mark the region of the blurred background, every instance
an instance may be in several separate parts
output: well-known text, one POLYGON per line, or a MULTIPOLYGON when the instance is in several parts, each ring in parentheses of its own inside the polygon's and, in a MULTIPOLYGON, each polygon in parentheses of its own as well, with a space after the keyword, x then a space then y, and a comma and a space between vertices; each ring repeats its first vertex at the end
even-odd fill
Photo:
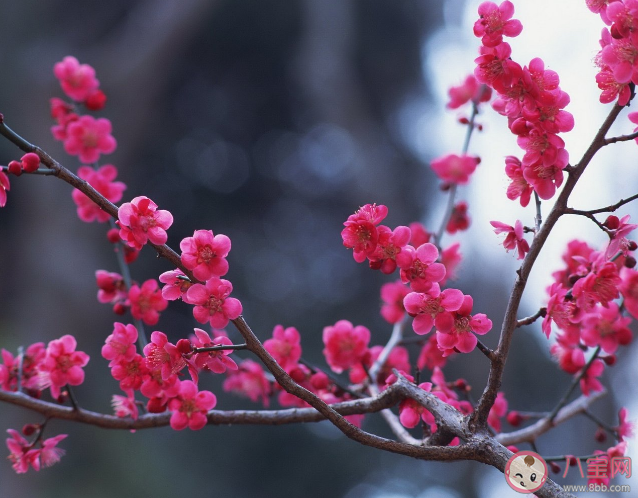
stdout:
MULTIPOLYGON (((339 237, 343 221, 362 204, 374 202, 389 206, 389 227, 422 220, 431 231, 438 227, 444 198, 427 162, 440 154, 460 151, 465 130, 455 122, 463 112, 445 111, 446 91, 471 72, 479 43, 471 31, 479 1, 189 0, 0 2, 1 111, 8 125, 75 172, 80 164, 51 137, 48 98, 64 96, 51 70, 67 54, 93 66, 109 101, 100 115, 111 119, 118 149, 100 162, 118 166, 119 178, 128 185, 124 201, 144 194, 175 216, 168 243, 175 248, 196 229, 209 229, 232 238, 229 275, 248 322, 263 342, 277 324, 299 328, 305 359, 322 366, 322 328, 344 318, 372 330, 372 344, 384 344, 392 329, 379 315, 379 287, 391 278, 355 263, 339 237)), ((0 465, 0 498, 113 496, 316 497, 370 498, 507 496, 509 490, 500 472, 477 463, 425 463, 359 446, 324 424, 271 427, 207 427, 201 431, 146 430, 131 434, 53 421, 48 434, 69 433, 62 445, 68 453, 54 468, 17 476, 7 462, 0 465)), ((117 316, 96 300, 95 269, 119 271, 103 225, 82 223, 77 217, 69 185, 48 177, 12 177, 8 205, 0 211, 0 346, 15 352, 19 346, 72 334, 91 357, 85 383, 74 391, 83 407, 110 414, 110 397, 120 391, 99 351, 117 316)), ((503 156, 520 153, 503 120, 487 107, 479 118, 486 132, 474 138, 470 150, 483 158, 470 186, 459 192, 470 203, 471 230, 445 240, 461 242, 465 259, 455 286, 474 296, 475 311, 487 313, 495 325, 484 341, 494 347, 517 264, 493 233, 488 220, 532 223, 533 213, 506 199, 503 156)), ((538 54, 561 75, 561 87, 571 95, 577 130, 565 138, 575 163, 608 109, 599 104, 592 61, 602 23, 579 2, 516 2, 517 16, 525 26, 522 36, 512 42, 515 59, 524 64, 538 54)), ((548 344, 537 325, 517 332, 503 387, 512 409, 541 411, 551 409, 571 381, 551 363, 548 344)), ((636 193, 635 143, 603 151, 597 167, 611 189, 600 188, 602 176, 592 172, 574 194, 574 208, 596 208, 636 193)), ((531 314, 547 302, 544 291, 567 240, 577 236, 601 246, 605 238, 580 219, 560 224, 532 277, 521 315, 531 314)), ((542 455, 584 454, 613 445, 593 441, 594 423, 581 417, 538 439, 542 455)), ((619 405, 635 398, 635 347, 630 347, 603 380, 611 392, 593 411, 614 426, 619 405)), ((489 369, 483 356, 477 352, 450 361, 445 370, 447 379, 466 378, 479 398, 489 369)), ((197 327, 188 304, 172 303, 155 327, 176 341, 197 327)), ((173 268, 147 248, 132 266, 133 278, 141 282, 173 268)), ((39 416, 5 404, 0 407, 0 430, 40 422, 39 416)), ((221 376, 208 386, 218 395, 218 409, 257 408, 254 404, 221 391, 221 376)), ((0 163, 20 158, 21 153, 7 141, 0 141, 0 163)), ((391 436, 377 416, 367 416, 364 429, 391 436)), ((635 205, 622 212, 637 217, 635 205)), ((630 132, 626 121, 617 131, 630 132)))

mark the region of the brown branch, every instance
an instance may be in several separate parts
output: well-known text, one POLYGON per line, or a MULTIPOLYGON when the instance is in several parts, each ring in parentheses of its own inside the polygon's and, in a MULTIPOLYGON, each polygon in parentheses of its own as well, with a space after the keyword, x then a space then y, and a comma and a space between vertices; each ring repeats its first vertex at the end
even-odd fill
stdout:
POLYGON ((604 145, 607 145, 619 142, 629 141, 638 138, 638 132, 634 132, 634 133, 609 138, 604 140, 604 145))
POLYGON ((544 307, 542 307, 533 315, 516 321, 516 328, 528 325, 534 323, 537 319, 545 317, 547 313, 547 309, 544 307))
POLYGON ((543 417, 533 424, 527 427, 511 432, 498 434, 495 438, 498 442, 506 446, 517 444, 524 442, 531 442, 558 425, 575 416, 581 413, 586 413, 589 406, 599 399, 606 395, 606 390, 593 393, 589 396, 581 396, 560 409, 552 420, 549 414, 543 417))
POLYGON ((535 262, 549 235, 558 220, 566 210, 569 197, 579 179, 598 150, 605 145, 605 135, 623 108, 616 103, 610 112, 578 164, 571 170, 563 188, 545 221, 533 239, 530 249, 517 273, 517 277, 512 289, 503 322, 498 345, 494 353, 487 384, 476 408, 471 418, 471 428, 475 431, 487 430, 487 418, 490 410, 494 403, 500 386, 514 331, 517 324, 517 314, 527 280, 535 262))
POLYGON ((572 214, 585 216, 590 217, 589 215, 591 215, 608 212, 614 212, 620 207, 628 203, 638 199, 638 194, 635 194, 630 197, 626 199, 622 199, 616 203, 612 205, 592 210, 580 210, 569 208, 565 209, 565 214, 572 214))

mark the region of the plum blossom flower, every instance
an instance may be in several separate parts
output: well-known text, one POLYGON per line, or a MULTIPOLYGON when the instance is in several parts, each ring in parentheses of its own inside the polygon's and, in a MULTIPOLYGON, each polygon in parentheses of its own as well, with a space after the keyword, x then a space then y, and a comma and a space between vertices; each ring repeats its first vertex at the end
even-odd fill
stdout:
POLYGON ((447 105, 448 108, 455 109, 460 107, 471 100, 477 104, 480 102, 486 102, 490 100, 493 91, 485 85, 479 84, 474 75, 468 75, 462 84, 458 86, 454 86, 449 89, 448 93, 450 100, 447 105))
POLYGON ((40 450, 35 448, 14 429, 7 429, 7 433, 12 437, 6 440, 6 444, 10 452, 9 459, 15 472, 19 474, 27 472, 30 465, 36 471, 40 469, 40 463, 39 459, 40 455, 40 450))
POLYGON ((409 292, 408 288, 400 281, 396 281, 383 284, 381 288, 381 298, 383 302, 381 309, 381 314, 386 321, 392 324, 397 323, 402 320, 402 319, 405 314, 405 309, 403 305, 403 299, 409 292))
MULTIPOLYGON (((105 165, 96 170, 87 166, 80 167, 78 171, 78 176, 88 182, 97 191, 113 203, 118 203, 121 199, 126 186, 123 182, 114 181, 117 176, 117 170, 115 166, 111 165, 105 165)), ((82 221, 91 222, 96 220, 101 223, 109 220, 111 216, 103 210, 83 193, 76 189, 72 193, 72 197, 77 207, 77 212, 78 216, 82 221)))
POLYGON ((111 362, 111 374, 114 379, 119 381, 120 388, 124 391, 131 390, 139 390, 145 378, 149 372, 145 359, 140 354, 135 353, 132 359, 128 360, 124 359, 123 358, 116 362, 111 362))
MULTIPOLYGON (((395 368, 400 371, 409 371, 411 368, 408 350, 401 346, 395 346, 379 371, 376 380, 377 384, 382 385, 395 368)), ((368 377, 368 372, 370 368, 379 357, 385 347, 378 345, 371 347, 368 354, 364 355, 362 362, 355 365, 350 369, 349 374, 350 381, 355 384, 364 382, 368 377)))
POLYGON ((231 248, 231 241, 226 235, 220 234, 214 236, 212 230, 196 230, 192 237, 186 237, 180 242, 181 256, 181 260, 186 268, 193 271, 193 274, 198 280, 205 281, 214 276, 219 277, 225 275, 228 271, 228 263, 226 258, 231 248))
POLYGON ((370 340, 370 332, 368 328, 360 325, 355 327, 352 323, 346 320, 340 320, 333 326, 328 326, 323 329, 323 341, 325 346, 323 353, 328 364, 334 372, 339 373, 346 369, 350 368, 361 360, 368 350, 368 344, 370 340))
POLYGON ((600 346, 606 353, 611 354, 615 353, 619 345, 628 345, 632 339, 632 333, 628 326, 632 320, 630 317, 625 317, 620 313, 619 306, 614 302, 610 302, 607 308, 600 306, 593 309, 591 313, 586 316, 582 322, 581 337, 583 341, 586 345, 591 347, 600 346))
POLYGON ((118 210, 118 217, 120 228, 120 236, 123 241, 127 242, 129 246, 139 250, 149 241, 154 244, 159 245, 166 243, 167 239, 166 230, 173 224, 173 217, 169 211, 165 210, 158 210, 156 204, 151 200, 144 196, 137 196, 129 203, 123 203, 118 210))
POLYGON ((426 292, 442 280, 445 276, 445 266, 435 261, 439 256, 438 250, 434 244, 427 243, 420 246, 416 249, 410 245, 405 246, 401 252, 397 256, 397 264, 401 270, 400 272, 401 280, 405 283, 409 283, 412 290, 419 292, 426 292))
POLYGON ((450 154, 431 161, 430 165, 439 178, 447 183, 463 185, 468 183, 470 175, 474 172, 477 166, 480 162, 480 158, 476 156, 450 154))
POLYGON ((57 444, 68 436, 67 434, 61 434, 47 439, 42 442, 40 453, 40 463, 42 467, 49 467, 60 461, 61 457, 65 454, 65 450, 57 447, 57 444))
POLYGON ((612 238, 605 253, 607 259, 611 258, 620 251, 626 256, 627 255, 630 242, 626 237, 631 232, 638 227, 638 224, 629 224, 630 215, 624 216, 620 219, 612 215, 607 218, 606 223, 608 223, 612 220, 616 227, 615 229, 611 230, 611 234, 612 238))
POLYGON ((182 270, 178 269, 173 270, 162 273, 159 277, 159 281, 166 284, 162 289, 162 296, 167 300, 171 301, 182 298, 183 296, 193 284, 185 275, 182 270))
POLYGON ((345 228, 342 230, 341 234, 344 246, 353 249, 353 258, 359 263, 363 262, 376 248, 378 237, 377 226, 387 215, 388 209, 385 205, 366 204, 353 214, 349 216, 347 220, 344 224, 345 228))
POLYGON ((474 24, 474 35, 483 39, 481 41, 484 46, 494 47, 503 42, 503 36, 514 37, 518 36, 521 32, 523 27, 520 21, 512 18, 514 11, 514 6, 510 1, 504 0, 498 7, 495 3, 488 1, 484 2, 479 5, 478 12, 480 17, 474 24))
POLYGON ((161 371, 161 378, 165 380, 182 370, 186 365, 186 361, 183 356, 183 351, 173 344, 169 342, 167 336, 163 332, 155 331, 151 335, 151 341, 145 346, 143 351, 146 358, 146 364, 150 371, 161 371))
POLYGON ((584 277, 578 280, 574 285, 572 291, 578 306, 587 312, 591 310, 597 302, 608 308, 609 302, 619 297, 619 286, 622 281, 619 275, 617 266, 612 262, 608 261, 601 263, 601 259, 596 259, 590 272, 584 277))
POLYGON ((71 335, 65 335, 58 339, 50 341, 46 349, 46 355, 37 368, 46 374, 50 383, 51 393, 52 397, 57 399, 60 395, 60 388, 68 384, 74 386, 82 384, 84 377, 84 372, 82 368, 88 363, 90 357, 86 353, 76 350, 77 343, 75 338, 71 335))
POLYGON ((82 163, 88 164, 96 162, 99 160, 101 154, 110 154, 116 149, 117 143, 115 139, 111 134, 112 128, 111 122, 105 118, 100 118, 96 119, 91 116, 85 115, 69 123, 66 129, 66 136, 64 140, 64 147, 66 152, 71 155, 77 155, 82 163))
MULTIPOLYGON (((206 369, 215 373, 221 374, 229 370, 237 370, 238 367, 234 360, 228 356, 234 351, 230 350, 221 350, 217 351, 211 351, 194 354, 193 361, 196 367, 200 369, 206 369)), ((203 329, 195 328, 194 331, 198 341, 198 347, 211 347, 219 345, 232 345, 232 341, 224 335, 220 335, 212 339, 203 329)))
POLYGON ((139 411, 135 400, 131 392, 128 396, 117 395, 113 395, 112 399, 111 404, 117 417, 124 418, 129 417, 136 421, 139 415, 139 411))
POLYGON ((423 346, 417 360, 417 365, 420 370, 427 368, 432 371, 436 367, 443 368, 445 365, 449 356, 454 353, 447 354, 444 356, 443 352, 438 346, 436 335, 432 335, 423 346))
POLYGON ((171 427, 175 430, 182 430, 188 427, 192 430, 200 430, 206 425, 207 421, 206 415, 209 410, 213 409, 216 404, 216 397, 211 391, 198 391, 197 385, 189 379, 181 382, 178 396, 169 401, 168 407, 172 414, 170 420, 171 427))
POLYGON ((511 200, 519 199, 521 206, 525 207, 529 204, 533 190, 533 188, 527 181, 524 176, 520 160, 514 156, 507 156, 505 161, 506 165, 505 169, 506 175, 510 178, 511 182, 507 189, 507 197, 511 200))
MULTIPOLYGON (((415 428, 421 420, 430 426, 435 423, 435 418, 427 409, 415 400, 408 398, 401 401, 399 408, 399 419, 402 425, 407 428, 415 428)), ((429 392, 432 390, 432 382, 425 382, 418 385, 419 388, 429 392)))
POLYGON ((438 320, 442 313, 447 312, 456 311, 463 305, 464 299, 463 293, 457 289, 446 289, 442 291, 437 287, 426 293, 410 292, 404 299, 404 306, 409 315, 414 317, 413 324, 413 329, 417 334, 422 335, 429 333, 433 326, 437 325, 438 320))
POLYGON ((621 441, 627 438, 633 437, 634 428, 635 422, 627 421, 628 413, 627 408, 623 407, 619 410, 619 425, 615 429, 618 436, 621 441))
POLYGON ((585 396, 589 396, 592 391, 599 391, 603 390, 603 386, 597 378, 601 376, 604 370, 605 363, 597 357, 591 364, 581 379, 580 384, 581 390, 585 396))
POLYGON ((111 361, 109 366, 123 360, 128 361, 132 360, 135 355, 136 351, 135 343, 138 338, 138 332, 135 326, 131 324, 125 325, 115 321, 113 332, 106 338, 104 346, 102 346, 101 353, 104 358, 111 361))
POLYGON ((302 351, 300 343, 301 338, 298 330, 294 327, 285 328, 281 325, 276 325, 273 331, 273 338, 269 339, 264 342, 264 347, 273 357, 282 368, 287 371, 298 364, 302 351))
POLYGON ((490 224, 495 228, 494 232, 497 234, 506 233, 506 237, 503 242, 503 245, 506 249, 508 251, 516 248, 518 252, 518 259, 523 259, 529 250, 529 243, 524 239, 523 226, 520 220, 517 220, 514 227, 498 221, 490 221, 490 224))
POLYGON ((409 228, 405 226, 399 226, 393 230, 383 225, 377 227, 378 234, 377 247, 368 256, 370 269, 378 269, 385 274, 390 274, 394 272, 397 266, 396 257, 400 254, 411 238, 411 233, 409 228))
POLYGON ((87 64, 80 64, 78 60, 72 56, 67 56, 60 62, 54 64, 54 75, 59 81, 64 93, 72 99, 81 102, 86 100, 91 94, 95 92, 99 85, 99 81, 95 78, 95 72, 94 68, 87 64))
POLYGON ((163 298, 158 282, 154 279, 149 279, 143 283, 141 287, 137 285, 132 285, 128 295, 131 306, 131 313, 135 319, 140 319, 145 323, 149 325, 155 325, 159 320, 160 312, 166 309, 168 305, 168 301, 163 298))
POLYGON ((462 261, 462 255, 459 250, 460 248, 460 243, 456 242, 441 251, 439 261, 444 265, 446 272, 445 276, 439 283, 440 286, 444 286, 450 280, 455 280, 457 276, 456 270, 462 261))
POLYGON ((622 280, 619 286, 619 290, 624 298, 623 304, 627 310, 634 318, 638 319, 638 271, 627 268, 623 268, 620 275, 621 275, 622 280))
POLYGON ((455 311, 447 311, 443 312, 437 316, 436 321, 437 334, 436 334, 438 345, 443 351, 445 356, 446 351, 455 349, 463 353, 469 353, 476 347, 477 339, 474 333, 482 335, 488 332, 492 327, 492 322, 486 315, 481 313, 473 315, 470 315, 473 305, 473 298, 469 295, 465 295, 461 306, 455 311))
POLYGON ((242 312, 242 306, 239 300, 229 296, 233 288, 231 283, 227 280, 214 277, 206 281, 205 285, 199 284, 195 284, 190 287, 187 292, 184 300, 190 304, 194 304, 193 314, 196 320, 201 323, 206 323, 208 320, 213 328, 222 329, 228 324, 229 320, 233 320, 239 317, 242 312))
POLYGON ((271 386, 264 373, 263 369, 259 363, 249 359, 245 359, 240 364, 238 370, 228 372, 228 376, 223 383, 223 389, 226 391, 235 391, 248 397, 254 402, 261 398, 263 405, 267 407, 269 404, 269 396, 271 392, 271 386))

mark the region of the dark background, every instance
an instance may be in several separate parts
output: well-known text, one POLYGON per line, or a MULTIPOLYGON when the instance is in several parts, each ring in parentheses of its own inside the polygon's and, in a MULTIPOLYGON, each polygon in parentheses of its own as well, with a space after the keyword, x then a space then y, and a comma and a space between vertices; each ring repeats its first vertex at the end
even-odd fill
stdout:
MULTIPOLYGON (((321 329, 343 318, 371 328, 374 345, 386 341, 391 329, 378 315, 379 286, 389 278, 355 263, 339 238, 343 221, 362 204, 375 201, 391 208, 387 223, 391 227, 424 218, 428 208, 440 201, 436 180, 399 126, 399 115, 412 101, 429 102, 432 97, 423 71, 423 43, 443 24, 442 2, 417 1, 269 0, 216 0, 78 2, 54 0, 2 2, 0 109, 8 125, 75 171, 79 164, 51 137, 48 98, 63 95, 52 73, 53 64, 69 54, 93 66, 109 101, 102 115, 111 119, 119 148, 100 162, 115 164, 128 187, 123 200, 144 194, 175 215, 168 242, 174 248, 196 229, 211 229, 232 238, 229 275, 248 321, 263 341, 277 323, 300 329, 305 359, 322 365, 321 329)), ((475 463, 436 464, 419 462, 355 445, 326 424, 280 427, 208 427, 198 432, 158 429, 131 434, 53 421, 50 434, 69 433, 62 445, 69 452, 55 468, 17 476, 6 462, 0 466, 0 498, 150 496, 289 497, 478 496, 483 475, 499 473, 475 463)), ((76 216, 69 186, 50 177, 13 177, 8 205, 0 213, 0 341, 7 350, 72 333, 91 358, 85 383, 75 390, 83 407, 108 413, 111 394, 120 392, 98 351, 118 318, 96 300, 95 269, 118 271, 103 225, 82 223, 76 216)), ((528 333, 516 338, 503 387, 511 404, 520 409, 549 409, 570 379, 550 365, 546 345, 539 345, 528 333)), ((475 296, 475 309, 488 313, 495 326, 484 342, 494 346, 511 278, 489 278, 498 270, 472 258, 469 237, 465 265, 483 270, 470 272, 455 285, 475 296)), ((566 425, 560 442, 548 435, 539 442, 544 454, 591 452, 591 440, 574 442, 570 434, 594 431, 591 422, 580 420, 566 425)), ((449 363, 447 379, 466 377, 479 397, 488 370, 484 358, 477 352, 449 363)), ((174 341, 189 334, 196 325, 188 305, 175 302, 156 325, 174 341)), ((146 248, 131 272, 141 282, 171 268, 146 248)), ((38 416, 11 406, 0 406, 1 430, 40 420, 38 416)), ((252 408, 256 405, 224 393, 217 378, 210 386, 218 396, 218 409, 252 408)), ((0 162, 5 163, 22 155, 11 144, 1 141, 0 162)), ((390 436, 378 417, 370 416, 363 428, 390 436)), ((611 401, 598 410, 612 421, 616 409, 611 401)))

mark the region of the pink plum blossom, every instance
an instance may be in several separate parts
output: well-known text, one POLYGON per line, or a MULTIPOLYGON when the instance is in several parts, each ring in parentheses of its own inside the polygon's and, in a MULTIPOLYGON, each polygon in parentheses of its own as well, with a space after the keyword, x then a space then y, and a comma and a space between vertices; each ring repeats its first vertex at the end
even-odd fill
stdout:
POLYGON ((442 280, 445 276, 445 266, 435 261, 439 256, 438 250, 434 244, 428 243, 422 245, 417 249, 410 245, 405 246, 399 255, 397 255, 397 264, 401 270, 400 272, 401 280, 405 283, 409 283, 412 290, 419 292, 426 292, 442 280))
POLYGON ((431 161, 430 165, 439 178, 447 183, 464 185, 468 183, 470 175, 474 172, 477 166, 480 162, 480 158, 476 156, 450 154, 431 161))
POLYGON ((388 209, 385 205, 366 204, 353 214, 349 216, 341 233, 343 244, 346 248, 352 248, 354 260, 359 263, 363 262, 376 248, 378 238, 378 234, 376 226, 387 216, 388 209))
POLYGON ((144 196, 137 196, 129 203, 123 203, 118 211, 118 217, 120 228, 120 236, 123 241, 127 242, 129 246, 139 250, 150 240, 151 244, 161 245, 167 242, 167 237, 166 230, 173 224, 173 217, 169 211, 156 209, 158 206, 151 200, 144 196))
POLYGON ((408 288, 400 281, 396 281, 383 284, 381 288, 381 298, 383 303, 381 309, 381 314, 386 321, 392 324, 400 322, 405 314, 405 309, 403 305, 403 299, 409 292, 408 288))
POLYGON ((263 405, 268 407, 269 403, 269 396, 271 392, 271 386, 264 373, 263 369, 259 363, 249 359, 245 359, 240 364, 238 370, 228 372, 228 376, 223 383, 223 389, 226 391, 235 391, 249 398, 254 402, 261 398, 263 405))
MULTIPOLYGON (((230 350, 220 350, 218 351, 213 351, 197 353, 193 356, 193 361, 197 368, 202 369, 206 369, 212 372, 220 374, 230 370, 237 370, 238 367, 234 360, 228 356, 234 351, 230 350)), ((211 347, 219 345, 232 345, 232 341, 224 335, 220 335, 212 339, 203 329, 195 328, 194 332, 198 340, 198 347, 211 347)))
POLYGON ((100 118, 96 119, 91 116, 85 115, 69 123, 66 129, 66 136, 64 140, 64 147, 66 152, 71 155, 77 155, 82 163, 88 164, 97 162, 102 154, 110 154, 116 149, 117 143, 115 139, 111 134, 112 128, 111 122, 105 118, 100 118))
POLYGON ((413 324, 413 329, 417 334, 422 335, 429 333, 433 327, 437 324, 438 320, 442 313, 447 312, 456 311, 463 305, 464 299, 463 293, 457 289, 446 289, 441 292, 438 288, 432 288, 428 293, 410 292, 404 299, 404 305, 406 310, 410 316, 414 317, 413 324))
POLYGON ((264 347, 273 357, 282 368, 287 371, 298 364, 302 351, 300 343, 301 338, 299 333, 295 327, 291 327, 285 328, 281 325, 276 325, 273 331, 273 338, 269 339, 264 342, 264 347))
POLYGON ((481 3, 478 8, 479 18, 474 25, 474 35, 483 39, 481 41, 484 46, 494 47, 500 44, 503 40, 503 36, 514 37, 518 36, 521 32, 523 27, 520 21, 512 18, 514 11, 514 6, 511 1, 505 0, 498 7, 495 3, 488 1, 481 3))
POLYGON ((182 298, 182 297, 193 284, 185 275, 182 270, 177 269, 162 273, 159 277, 159 282, 166 284, 162 289, 162 296, 167 300, 171 301, 182 298))
POLYGON ((149 325, 155 325, 159 320, 160 312, 166 309, 168 305, 168 301, 163 298, 158 282, 152 278, 143 283, 141 287, 137 285, 132 285, 128 295, 131 306, 131 313, 135 319, 140 319, 145 323, 149 325))
POLYGON ((7 200, 7 193, 10 189, 10 184, 8 176, 2 171, 0 171, 0 207, 5 207, 7 200))
POLYGON ((488 87, 478 83, 474 75, 468 75, 461 85, 451 87, 448 91, 448 93, 450 100, 447 105, 448 108, 453 109, 459 108, 467 102, 472 101, 477 104, 480 102, 486 102, 490 100, 493 91, 488 87))
POLYGON ((60 388, 68 384, 74 386, 82 384, 84 377, 84 372, 82 368, 88 363, 89 357, 86 353, 76 350, 77 343, 75 338, 71 335, 65 335, 58 339, 50 341, 46 349, 46 355, 38 367, 40 371, 46 374, 50 383, 51 393, 52 397, 57 399, 60 395, 60 388))
MULTIPOLYGON (((114 181, 117 176, 117 169, 112 165, 105 165, 96 170, 87 166, 80 167, 78 171, 78 176, 86 181, 96 190, 106 198, 113 203, 118 203, 121 199, 126 186, 123 182, 114 181)), ((82 221, 91 222, 96 220, 99 222, 106 222, 111 218, 110 214, 104 211, 83 193, 76 189, 72 193, 72 197, 77 207, 77 212, 78 216, 82 221)))
POLYGON ((184 300, 190 304, 194 304, 193 314, 196 320, 201 323, 209 322, 213 328, 222 329, 228 324, 229 320, 233 320, 239 317, 242 312, 242 306, 239 300, 229 296, 233 288, 231 282, 215 277, 206 281, 205 285, 199 284, 195 284, 190 287, 187 292, 184 300))
POLYGON ((323 341, 325 346, 323 353, 329 366, 337 373, 341 373, 342 371, 351 367, 360 361, 368 350, 368 344, 370 340, 370 331, 364 326, 355 326, 350 322, 346 320, 340 320, 333 326, 328 326, 323 329, 323 341))
POLYGON ((101 353, 104 358, 111 361, 109 366, 123 360, 128 361, 132 360, 135 355, 136 351, 135 343, 138 338, 138 332, 135 326, 131 324, 125 325, 115 321, 113 332, 106 338, 104 346, 102 346, 101 353))
POLYGON ((475 334, 483 335, 492 329, 492 322, 486 315, 481 313, 473 315, 470 315, 473 305, 473 298, 469 295, 465 295, 461 306, 456 311, 445 311, 438 315, 435 322, 437 330, 436 334, 438 345, 444 352, 455 349, 463 353, 469 353, 476 347, 477 341, 475 334))
POLYGON ((175 430, 182 430, 188 427, 192 430, 200 430, 206 425, 207 421, 206 415, 209 410, 213 409, 216 404, 216 397, 211 391, 198 391, 197 385, 189 379, 181 382, 178 396, 170 400, 168 404, 168 408, 172 413, 170 420, 171 427, 175 430))
POLYGON ((95 92, 99 85, 99 81, 95 78, 95 72, 94 68, 87 64, 80 64, 78 60, 72 56, 67 56, 60 62, 54 64, 54 75, 59 81, 64 93, 72 99, 81 102, 86 100, 91 94, 95 92))
POLYGON ((506 237, 503 242, 503 245, 506 249, 508 251, 516 248, 518 252, 518 259, 523 259, 529 250, 529 243, 524 239, 523 226, 520 220, 517 220, 514 227, 498 221, 491 221, 490 224, 495 228, 494 232, 497 234, 506 233, 506 237))
POLYGON ((186 237, 180 242, 181 256, 181 260, 186 268, 193 271, 193 274, 198 280, 205 281, 214 276, 219 277, 225 275, 228 271, 228 263, 226 258, 231 248, 231 241, 226 235, 220 234, 214 236, 212 230, 196 230, 192 237, 186 237))

